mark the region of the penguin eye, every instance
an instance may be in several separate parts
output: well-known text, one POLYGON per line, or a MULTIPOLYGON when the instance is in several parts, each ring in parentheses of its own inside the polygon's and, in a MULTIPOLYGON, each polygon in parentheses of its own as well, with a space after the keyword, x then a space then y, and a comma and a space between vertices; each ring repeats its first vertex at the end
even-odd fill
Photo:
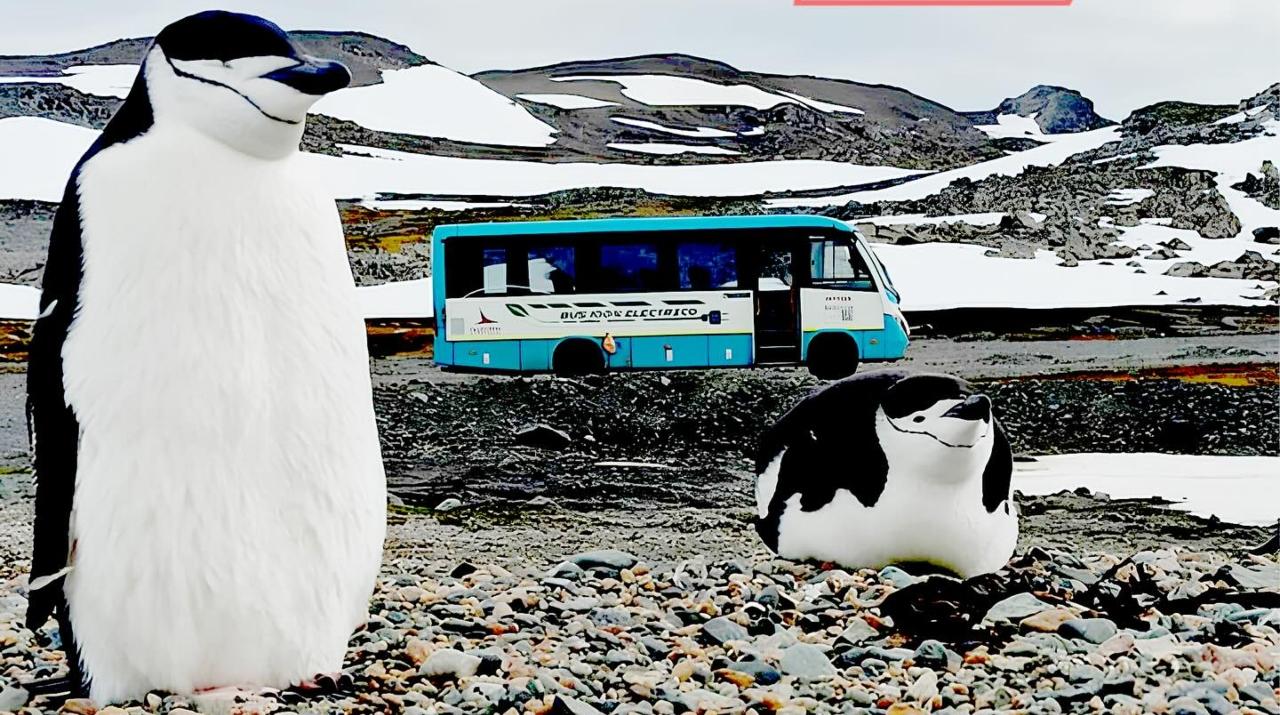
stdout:
POLYGON ((913 422, 918 423, 925 421, 925 417, 923 416, 918 415, 913 418, 913 422))

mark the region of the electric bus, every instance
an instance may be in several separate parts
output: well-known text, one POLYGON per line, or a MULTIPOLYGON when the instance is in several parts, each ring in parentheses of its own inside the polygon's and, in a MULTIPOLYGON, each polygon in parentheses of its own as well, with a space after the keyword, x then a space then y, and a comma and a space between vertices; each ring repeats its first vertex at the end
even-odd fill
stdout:
POLYGON ((634 369, 806 365, 818 378, 833 379, 853 374, 860 362, 899 360, 905 353, 910 332, 889 274, 858 232, 843 222, 812 214, 511 222, 441 225, 432 233, 433 299, 436 319, 435 360, 441 366, 459 370, 575 374, 634 369))

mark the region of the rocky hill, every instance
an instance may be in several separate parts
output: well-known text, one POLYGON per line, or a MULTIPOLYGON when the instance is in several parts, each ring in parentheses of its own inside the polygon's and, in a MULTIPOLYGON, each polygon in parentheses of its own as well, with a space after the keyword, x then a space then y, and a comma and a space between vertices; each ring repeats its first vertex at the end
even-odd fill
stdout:
POLYGON ((603 146, 635 157, 635 145, 658 143, 746 159, 808 158, 925 169, 950 168, 999 155, 993 144, 966 117, 945 106, 896 87, 808 76, 787 76, 745 71, 723 63, 687 55, 669 54, 560 64, 514 71, 497 71, 475 74, 477 80, 520 103, 561 133, 559 143, 586 153, 598 153, 603 146))
POLYGON ((1007 98, 993 110, 964 113, 968 118, 978 125, 994 125, 1002 115, 1033 118, 1044 134, 1055 134, 1087 131, 1111 125, 1115 123, 1095 113, 1093 102, 1074 89, 1039 84, 1018 97, 1007 98))
MULTIPOLYGON (((354 87, 381 82, 381 70, 407 68, 427 63, 427 59, 403 45, 364 32, 302 31, 290 33, 312 54, 341 60, 352 71, 354 87)), ((140 63, 152 41, 150 36, 117 40, 89 48, 58 54, 26 56, 0 56, 0 77, 56 76, 73 67, 91 65, 135 65, 140 63)))
MULTIPOLYGON (((555 139, 541 146, 505 141, 500 137, 472 137, 388 129, 318 110, 307 130, 306 149, 335 155, 344 144, 456 157, 667 164, 694 164, 783 159, 812 159, 926 170, 952 168, 1000 155, 1001 147, 975 128, 968 118, 944 106, 900 88, 816 77, 776 75, 743 71, 721 62, 676 54, 568 63, 516 71, 482 72, 470 79, 434 64, 409 48, 365 33, 300 31, 294 34, 313 54, 340 59, 353 69, 355 89, 384 83, 398 70, 420 69, 452 96, 452 103, 431 109, 435 113, 463 115, 484 109, 467 103, 489 92, 545 126, 555 139)), ((73 82, 58 82, 86 67, 138 64, 148 47, 149 38, 131 38, 71 52, 39 56, 0 57, 0 117, 34 116, 99 129, 114 111, 121 93, 87 92, 73 82)), ((402 85, 405 94, 432 90, 418 77, 402 85)), ((481 102, 490 111, 493 102, 481 102)))

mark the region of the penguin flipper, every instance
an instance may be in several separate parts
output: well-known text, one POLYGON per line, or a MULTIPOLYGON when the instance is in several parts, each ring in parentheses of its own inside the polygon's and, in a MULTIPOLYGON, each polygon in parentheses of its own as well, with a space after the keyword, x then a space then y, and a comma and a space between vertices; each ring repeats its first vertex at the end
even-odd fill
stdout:
POLYGON ((82 271, 81 260, 82 246, 76 176, 74 172, 55 217, 43 280, 40 317, 35 323, 30 348, 27 391, 27 412, 35 491, 35 507, 31 580, 39 586, 30 592, 26 620, 29 629, 36 630, 57 610, 66 610, 62 595, 62 572, 69 566, 71 553, 70 522, 76 480, 79 436, 79 425, 65 395, 62 352, 76 310, 82 271))
POLYGON ((998 421, 993 416, 992 421, 994 436, 992 451, 982 476, 982 503, 988 513, 994 513, 999 506, 1011 497, 1012 465, 1013 467, 1011 448, 1007 436, 998 421))
POLYGON ((908 374, 901 371, 885 370, 858 374, 830 384, 814 392, 799 402, 762 435, 756 462, 758 474, 782 451, 786 450, 777 486, 770 504, 770 512, 781 509, 793 494, 801 494, 801 509, 813 512, 829 503, 839 489, 848 490, 863 506, 874 506, 886 486, 888 467, 887 460, 876 436, 875 419, 884 393, 908 374), (823 451, 821 443, 842 445, 839 452, 823 451))

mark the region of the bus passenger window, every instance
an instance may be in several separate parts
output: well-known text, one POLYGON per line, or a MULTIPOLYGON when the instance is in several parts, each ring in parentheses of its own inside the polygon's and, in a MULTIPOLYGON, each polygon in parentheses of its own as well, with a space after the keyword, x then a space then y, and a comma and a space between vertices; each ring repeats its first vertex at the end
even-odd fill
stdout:
POLYGON ((633 244, 604 244, 600 246, 600 263, 599 284, 606 292, 640 292, 660 290, 658 265, 659 261, 657 246, 649 243, 635 243, 633 244))
POLYGON ((504 295, 508 292, 506 252, 506 248, 488 248, 483 250, 482 256, 483 274, 483 291, 485 295, 504 295))
POLYGON ((711 242, 691 242, 679 244, 676 248, 680 290, 702 291, 736 287, 738 282, 735 246, 731 244, 711 242))
POLYGON ((531 292, 535 294, 566 294, 576 292, 574 250, 571 246, 531 247, 528 252, 528 273, 531 292))
POLYGON ((856 290, 876 290, 867 268, 860 257, 847 242, 831 240, 818 240, 811 243, 811 277, 814 284, 856 290))

